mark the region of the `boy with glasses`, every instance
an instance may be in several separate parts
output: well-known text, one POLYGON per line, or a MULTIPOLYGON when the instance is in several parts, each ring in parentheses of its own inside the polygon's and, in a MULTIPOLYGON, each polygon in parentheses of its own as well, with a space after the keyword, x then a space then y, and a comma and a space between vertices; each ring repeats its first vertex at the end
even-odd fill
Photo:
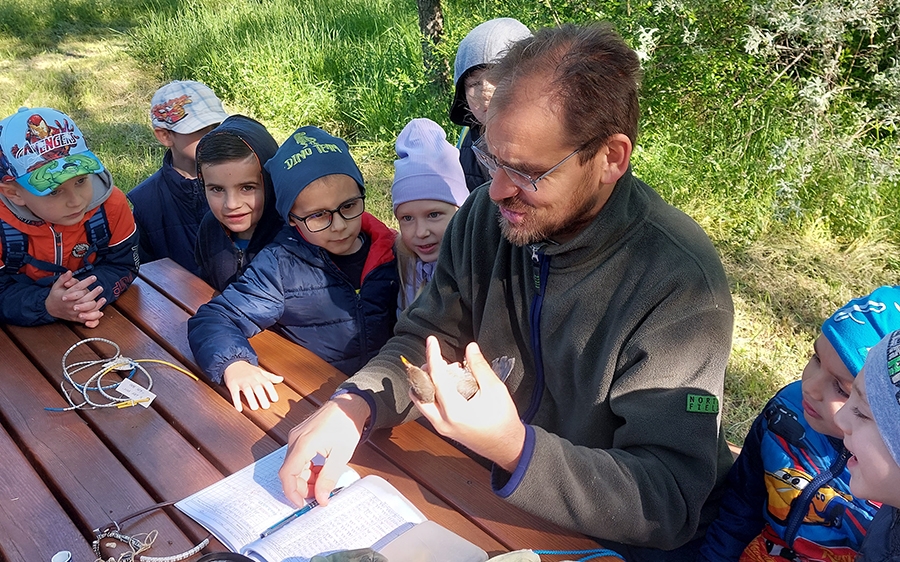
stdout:
POLYGON ((252 410, 278 400, 274 385, 283 379, 260 368, 248 339, 268 327, 311 351, 346 374, 352 374, 374 356, 393 333, 399 281, 393 247, 396 234, 365 210, 365 190, 362 175, 350 154, 346 142, 312 126, 298 128, 264 166, 272 178, 278 213, 291 228, 285 228, 254 260, 240 278, 198 311, 188 324, 189 341, 198 364, 213 381, 226 383, 237 411, 242 411, 241 393, 252 410))

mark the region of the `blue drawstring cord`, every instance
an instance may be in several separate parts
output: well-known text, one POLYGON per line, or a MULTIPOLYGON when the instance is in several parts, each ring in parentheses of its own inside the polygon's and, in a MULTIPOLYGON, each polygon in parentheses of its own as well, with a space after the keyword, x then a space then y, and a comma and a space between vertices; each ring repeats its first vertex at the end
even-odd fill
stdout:
POLYGON ((568 551, 562 550, 534 550, 533 553, 540 555, 554 555, 558 556, 563 555, 587 555, 579 558, 577 562, 582 562, 606 556, 619 558, 620 559, 625 560, 623 556, 612 550, 608 549, 595 549, 591 550, 572 550, 568 551))

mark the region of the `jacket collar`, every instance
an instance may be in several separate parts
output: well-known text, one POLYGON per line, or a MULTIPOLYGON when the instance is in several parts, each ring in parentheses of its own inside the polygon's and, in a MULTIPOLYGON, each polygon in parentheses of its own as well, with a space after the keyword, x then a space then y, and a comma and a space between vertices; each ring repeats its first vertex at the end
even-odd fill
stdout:
POLYGON ((609 199, 591 223, 572 239, 562 244, 557 244, 548 241, 536 244, 538 251, 552 257, 552 267, 561 268, 578 264, 595 259, 611 251, 626 240, 637 225, 646 219, 649 208, 649 188, 634 177, 630 165, 628 169, 615 185, 609 199))
POLYGON ((173 158, 171 150, 167 150, 164 156, 161 171, 163 179, 175 196, 178 197, 184 196, 193 198, 200 197, 206 198, 200 185, 200 182, 196 178, 192 179, 185 177, 173 167, 173 158))

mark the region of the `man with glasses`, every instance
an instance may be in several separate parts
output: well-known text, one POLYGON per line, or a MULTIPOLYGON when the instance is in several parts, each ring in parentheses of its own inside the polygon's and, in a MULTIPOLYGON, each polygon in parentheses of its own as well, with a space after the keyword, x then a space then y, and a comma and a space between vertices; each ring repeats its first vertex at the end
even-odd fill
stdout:
POLYGON ((713 246, 699 226, 631 174, 630 158, 637 134, 639 62, 635 54, 608 25, 544 29, 514 45, 490 73, 496 88, 487 116, 484 140, 475 153, 493 180, 473 193, 448 226, 432 283, 398 322, 395 337, 318 412, 291 432, 288 454, 280 474, 287 497, 299 502, 311 483, 322 502, 358 443, 372 430, 399 424, 421 412, 439 432, 493 462, 491 487, 510 503, 563 526, 592 536, 632 560, 690 560, 716 510, 722 484, 731 461, 720 424, 720 410, 733 321, 733 307, 725 274, 713 246), (400 355, 430 371, 435 387, 435 400, 426 404, 409 393, 400 355), (450 363, 465 360, 480 389, 468 401, 457 393, 450 363), (486 362, 504 356, 516 359, 512 373, 502 382, 486 362), (316 452, 328 457, 316 476, 308 463, 316 452))
POLYGON ((272 178, 277 212, 290 227, 281 231, 272 242, 256 256, 242 276, 207 304, 202 306, 188 324, 189 341, 198 364, 212 381, 225 383, 239 412, 242 408, 242 395, 250 409, 265 408, 278 399, 274 385, 282 378, 260 368, 249 338, 268 328, 305 347, 349 376, 373 357, 392 334, 396 313, 399 278, 393 247, 394 233, 366 211, 363 178, 344 141, 314 127, 302 127, 290 137, 264 166, 272 178))

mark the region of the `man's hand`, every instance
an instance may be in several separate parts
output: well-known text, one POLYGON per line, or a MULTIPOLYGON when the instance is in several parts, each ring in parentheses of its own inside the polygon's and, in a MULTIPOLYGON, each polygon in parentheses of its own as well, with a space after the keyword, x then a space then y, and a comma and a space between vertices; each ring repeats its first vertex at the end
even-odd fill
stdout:
POLYGON ((410 397, 421 412, 441 434, 458 442, 495 463, 508 472, 513 472, 520 459, 525 439, 525 426, 520 420, 514 403, 505 384, 499 379, 481 353, 476 343, 470 343, 466 350, 466 362, 479 387, 478 392, 468 401, 457 392, 456 381, 449 370, 457 368, 446 363, 442 357, 439 342, 431 335, 426 342, 427 369, 435 385, 435 399, 433 403, 421 403, 411 391, 410 397))
POLYGON ((99 286, 90 291, 90 286, 97 281, 97 277, 92 275, 80 281, 76 279, 71 271, 66 271, 52 284, 50 292, 45 300, 45 306, 49 314, 56 318, 64 320, 83 323, 87 328, 95 328, 103 314, 100 309, 107 303, 105 298, 96 298, 103 292, 103 288, 99 286))
POLYGON ((285 495, 297 506, 304 506, 305 498, 314 495, 320 505, 327 505, 330 492, 335 488, 337 480, 346 469, 348 463, 360 440, 364 426, 370 415, 370 408, 362 397, 348 393, 332 398, 302 423, 292 429, 289 435, 287 455, 279 473, 285 495), (312 460, 318 453, 326 458, 322 467, 314 467, 312 460))
POLYGON ((237 361, 226 367, 224 374, 224 381, 230 393, 234 406, 239 413, 244 409, 241 400, 242 392, 251 410, 256 410, 260 407, 267 410, 270 406, 270 402, 278 402, 278 396, 273 384, 283 382, 283 377, 276 375, 245 361, 237 361))

